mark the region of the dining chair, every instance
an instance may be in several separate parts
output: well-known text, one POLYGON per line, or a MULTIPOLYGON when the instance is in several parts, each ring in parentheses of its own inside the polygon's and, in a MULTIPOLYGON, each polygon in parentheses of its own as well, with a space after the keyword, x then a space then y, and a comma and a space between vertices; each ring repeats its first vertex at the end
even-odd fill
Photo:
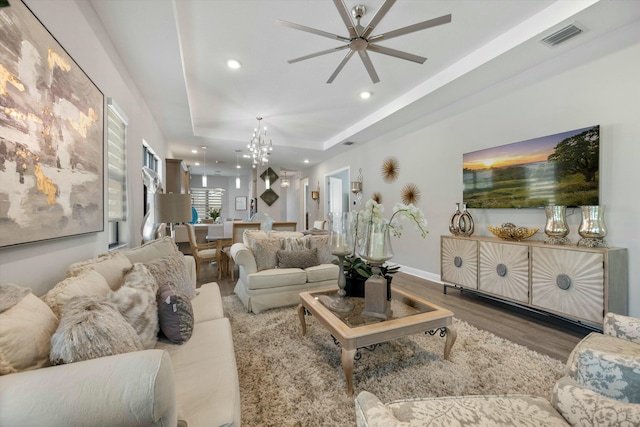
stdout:
POLYGON ((196 277, 199 277, 200 264, 206 262, 216 261, 218 269, 220 270, 220 253, 217 249, 218 242, 197 243, 195 231, 194 227, 190 224, 186 223, 185 225, 187 229, 189 242, 192 254, 196 263, 196 277))

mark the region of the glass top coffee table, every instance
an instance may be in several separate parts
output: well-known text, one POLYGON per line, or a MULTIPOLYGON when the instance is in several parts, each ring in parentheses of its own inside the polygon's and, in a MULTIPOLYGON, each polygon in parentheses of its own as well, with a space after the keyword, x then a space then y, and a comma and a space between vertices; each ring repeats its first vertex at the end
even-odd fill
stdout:
POLYGON ((385 320, 360 314, 364 309, 364 298, 348 298, 356 306, 352 312, 345 313, 333 312, 320 301, 323 295, 335 295, 335 289, 324 291, 304 292, 300 294, 300 303, 297 309, 302 328, 302 334, 306 335, 306 325, 305 314, 310 313, 322 324, 342 347, 342 365, 347 385, 347 392, 349 396, 353 396, 353 374, 354 358, 359 349, 371 347, 383 342, 414 334, 427 332, 432 335, 439 331, 441 336, 446 336, 444 348, 444 358, 448 359, 457 336, 453 325, 453 313, 408 292, 393 288, 392 293, 391 307, 393 314, 391 318, 385 320))

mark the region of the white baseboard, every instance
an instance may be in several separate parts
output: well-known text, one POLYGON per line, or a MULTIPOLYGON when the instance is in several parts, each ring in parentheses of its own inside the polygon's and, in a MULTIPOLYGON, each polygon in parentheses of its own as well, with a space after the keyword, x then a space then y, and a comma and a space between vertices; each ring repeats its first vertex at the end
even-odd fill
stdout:
POLYGON ((431 281, 437 283, 443 284, 440 274, 433 273, 411 267, 409 267, 398 264, 400 267, 400 272, 415 276, 423 279, 431 281))

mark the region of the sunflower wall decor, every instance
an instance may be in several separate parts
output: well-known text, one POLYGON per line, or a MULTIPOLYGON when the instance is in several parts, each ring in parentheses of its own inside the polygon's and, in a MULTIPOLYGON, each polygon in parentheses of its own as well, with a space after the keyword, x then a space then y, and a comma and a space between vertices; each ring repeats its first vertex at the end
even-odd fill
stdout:
POLYGON ((389 183, 394 181, 398 178, 399 174, 399 165, 397 159, 393 157, 388 157, 383 163, 381 169, 382 176, 385 182, 389 183))
POLYGON ((401 199, 403 203, 407 205, 412 204, 417 204, 421 197, 420 191, 417 186, 413 183, 409 183, 404 185, 401 191, 401 199))

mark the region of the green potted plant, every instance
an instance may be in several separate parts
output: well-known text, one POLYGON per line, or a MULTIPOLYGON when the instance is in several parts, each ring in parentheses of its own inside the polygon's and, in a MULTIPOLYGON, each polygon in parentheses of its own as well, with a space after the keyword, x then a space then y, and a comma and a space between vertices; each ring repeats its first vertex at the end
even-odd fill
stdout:
POLYGON ((219 208, 211 208, 209 212, 209 215, 211 219, 212 219, 214 223, 219 216, 220 216, 221 212, 221 207, 219 208))

